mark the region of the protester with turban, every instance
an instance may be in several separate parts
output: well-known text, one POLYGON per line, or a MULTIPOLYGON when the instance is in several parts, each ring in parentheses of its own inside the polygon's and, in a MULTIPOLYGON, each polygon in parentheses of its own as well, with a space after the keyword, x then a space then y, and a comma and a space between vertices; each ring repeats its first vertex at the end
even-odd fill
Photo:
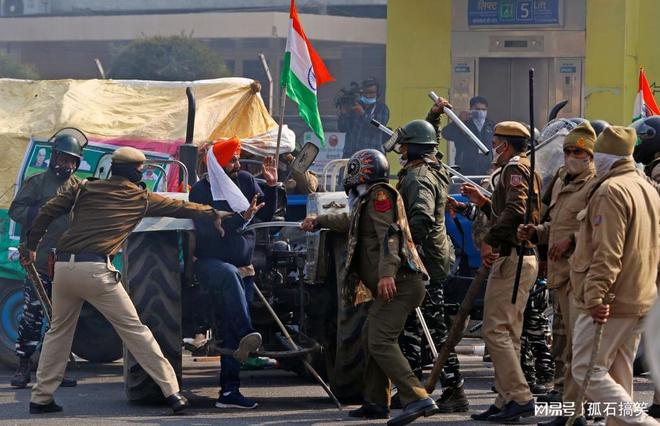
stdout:
POLYGON ((261 344, 261 336, 253 330, 249 313, 249 306, 253 293, 254 271, 251 261, 255 243, 254 231, 244 232, 244 228, 256 217, 265 221, 272 219, 276 204, 277 169, 273 157, 267 157, 264 162, 262 175, 266 182, 263 191, 250 173, 241 170, 239 161, 241 148, 239 138, 216 141, 206 152, 207 174, 191 188, 190 200, 198 203, 211 205, 218 210, 233 212, 232 216, 223 221, 224 237, 210 231, 208 224, 196 222, 195 274, 203 289, 213 294, 208 299, 216 303, 215 312, 219 313, 221 329, 219 338, 223 340, 223 347, 236 350, 233 357, 223 355, 220 376, 220 395, 215 405, 219 408, 238 408, 249 409, 257 407, 257 402, 243 396, 240 392, 240 363, 246 360, 250 352, 256 351, 261 344))

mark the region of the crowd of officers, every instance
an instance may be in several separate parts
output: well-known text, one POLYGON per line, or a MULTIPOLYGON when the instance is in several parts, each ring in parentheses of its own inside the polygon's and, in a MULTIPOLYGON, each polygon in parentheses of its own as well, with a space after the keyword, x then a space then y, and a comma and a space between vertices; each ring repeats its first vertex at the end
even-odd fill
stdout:
MULTIPOLYGON (((450 324, 443 295, 453 257, 453 248, 444 224, 445 210, 466 215, 484 225, 478 241, 483 267, 489 268, 481 333, 494 368, 496 398, 486 411, 471 415, 476 420, 504 423, 535 415, 536 381, 548 382, 548 367, 528 374, 522 368, 534 359, 556 365, 554 389, 544 400, 576 403, 576 424, 586 424, 582 411, 581 390, 589 401, 632 403, 632 364, 641 334, 642 320, 655 302, 659 256, 660 198, 652 180, 660 181, 660 118, 650 118, 637 128, 609 125, 598 134, 587 120, 570 131, 563 140, 564 163, 542 195, 539 173, 532 171, 527 152, 531 138, 528 126, 511 120, 494 125, 492 140, 492 172, 485 183, 492 195, 487 197, 482 187, 467 182, 460 188, 468 203, 448 198, 449 174, 437 149, 440 132, 440 116, 449 103, 439 98, 424 120, 415 120, 401 129, 402 139, 394 146, 402 166, 396 188, 389 185, 390 168, 386 156, 377 149, 358 150, 348 161, 344 182, 349 201, 349 213, 307 217, 300 227, 308 232, 324 228, 348 234, 347 260, 340 278, 346 303, 373 298, 362 333, 365 367, 362 406, 348 414, 354 418, 389 419, 391 407, 403 409, 388 425, 406 425, 421 416, 469 411, 457 355, 451 354, 444 368, 442 396, 435 402, 422 385, 422 366, 429 362, 414 309, 420 306, 435 345, 445 344, 450 324), (540 333, 523 334, 523 322, 539 322, 547 301, 538 298, 540 281, 547 281, 554 310, 553 335, 565 337, 554 341, 552 356, 548 354, 547 323, 529 326, 540 333), (592 361, 591 349, 602 324, 601 349, 592 361), (520 276, 515 305, 511 303, 516 273, 520 276), (646 165, 644 173, 636 168, 635 159, 646 165)), ((245 195, 252 182, 241 182, 236 166, 241 149, 231 144, 218 145, 209 152, 209 178, 200 204, 171 200, 139 187, 145 160, 143 152, 127 147, 114 151, 110 179, 81 183, 72 175, 81 159, 83 144, 73 143, 69 134, 55 136, 49 170, 26 181, 11 207, 10 217, 25 225, 20 260, 28 267, 35 262, 42 280, 50 285, 46 255, 37 249, 57 246, 51 327, 44 340, 30 407, 32 413, 62 411, 52 397, 57 386, 76 386, 63 375, 82 301, 89 301, 106 316, 136 359, 155 381, 176 413, 188 405, 180 393, 175 375, 147 327, 143 326, 110 261, 142 216, 190 217, 221 242, 229 222, 239 215, 241 227, 264 207, 245 195), (219 197, 227 178, 232 179, 240 190, 219 197)), ((39 302, 26 285, 26 320, 19 333, 18 353, 21 363, 12 384, 20 388, 30 381, 29 359, 39 340, 39 302)), ((609 416, 611 424, 657 424, 650 415, 644 412, 609 416)), ((237 358, 250 352, 242 347, 246 337, 257 338, 248 345, 252 350, 260 344, 247 316, 246 332, 236 336, 237 358)), ((263 172, 268 182, 277 180, 277 167, 270 162, 263 172)), ((233 268, 239 287, 252 275, 233 268)), ((544 424, 563 425, 569 419, 562 415, 544 424)), ((650 414, 657 415, 659 405, 652 405, 650 414)), ((227 268, 215 261, 213 268, 227 268)))

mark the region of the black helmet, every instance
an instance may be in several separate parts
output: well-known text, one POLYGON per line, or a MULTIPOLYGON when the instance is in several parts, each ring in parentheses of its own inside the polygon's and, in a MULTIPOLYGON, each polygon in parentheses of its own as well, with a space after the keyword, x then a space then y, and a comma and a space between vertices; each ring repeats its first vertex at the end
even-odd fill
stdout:
POLYGON ((660 152, 660 116, 652 116, 637 120, 630 126, 636 130, 639 141, 638 145, 635 148, 633 154, 635 161, 645 164, 651 163, 654 159, 656 154, 660 152))
POLYGON ((63 128, 51 137, 50 141, 53 145, 53 151, 69 154, 79 159, 82 157, 83 148, 87 145, 88 140, 84 133, 78 129, 74 128, 63 128))
POLYGON ((417 119, 408 123, 402 128, 403 132, 403 137, 400 143, 427 145, 437 145, 437 136, 435 128, 428 121, 417 119))
POLYGON ((389 164, 384 154, 378 150, 372 149, 364 149, 356 152, 350 157, 347 166, 346 174, 344 180, 344 188, 347 194, 353 189, 362 184, 370 184, 378 182, 388 182, 389 178, 389 164))
POLYGON ((606 128, 610 126, 610 125, 607 121, 603 120, 590 120, 590 123, 595 132, 597 136, 601 134, 602 131, 606 128))

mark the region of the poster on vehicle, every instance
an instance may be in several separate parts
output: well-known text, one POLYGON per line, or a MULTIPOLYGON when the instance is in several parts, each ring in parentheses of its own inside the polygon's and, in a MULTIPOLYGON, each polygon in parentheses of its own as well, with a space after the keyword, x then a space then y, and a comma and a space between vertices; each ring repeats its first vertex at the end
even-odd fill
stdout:
POLYGON ((320 147, 320 150, 318 156, 310 168, 314 172, 319 176, 322 172, 324 167, 330 161, 342 158, 346 134, 343 132, 325 132, 325 146, 322 146, 318 137, 312 132, 305 132, 303 136, 303 144, 310 142, 320 147))

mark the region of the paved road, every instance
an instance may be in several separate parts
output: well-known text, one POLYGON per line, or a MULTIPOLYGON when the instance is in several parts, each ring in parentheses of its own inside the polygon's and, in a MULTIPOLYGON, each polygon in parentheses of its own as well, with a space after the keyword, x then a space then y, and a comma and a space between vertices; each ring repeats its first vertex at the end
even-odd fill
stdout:
MULTIPOLYGON (((64 408, 65 412, 51 415, 32 416, 28 414, 29 389, 15 390, 8 385, 12 372, 6 369, 0 369, 0 424, 43 425, 118 425, 123 424, 162 425, 276 425, 383 424, 383 421, 349 421, 346 416, 347 406, 341 414, 325 395, 320 387, 283 370, 262 370, 242 373, 243 389, 244 394, 259 401, 260 407, 255 410, 220 410, 213 407, 217 394, 217 374, 214 364, 194 362, 188 355, 184 360, 184 388, 193 405, 186 416, 171 416, 166 406, 139 406, 128 404, 124 398, 121 362, 94 366, 82 361, 72 375, 79 379, 78 387, 57 390, 56 399, 64 408)), ((494 395, 490 390, 492 383, 492 367, 482 362, 480 356, 460 355, 466 382, 466 391, 471 403, 471 411, 483 410, 492 402, 494 395)), ((439 415, 418 421, 414 424, 484 424, 470 420, 467 414, 455 415, 439 415)), ((637 401, 651 402, 652 397, 652 385, 647 378, 637 378, 635 388, 637 401)), ((437 390, 433 396, 440 397, 437 390)))

